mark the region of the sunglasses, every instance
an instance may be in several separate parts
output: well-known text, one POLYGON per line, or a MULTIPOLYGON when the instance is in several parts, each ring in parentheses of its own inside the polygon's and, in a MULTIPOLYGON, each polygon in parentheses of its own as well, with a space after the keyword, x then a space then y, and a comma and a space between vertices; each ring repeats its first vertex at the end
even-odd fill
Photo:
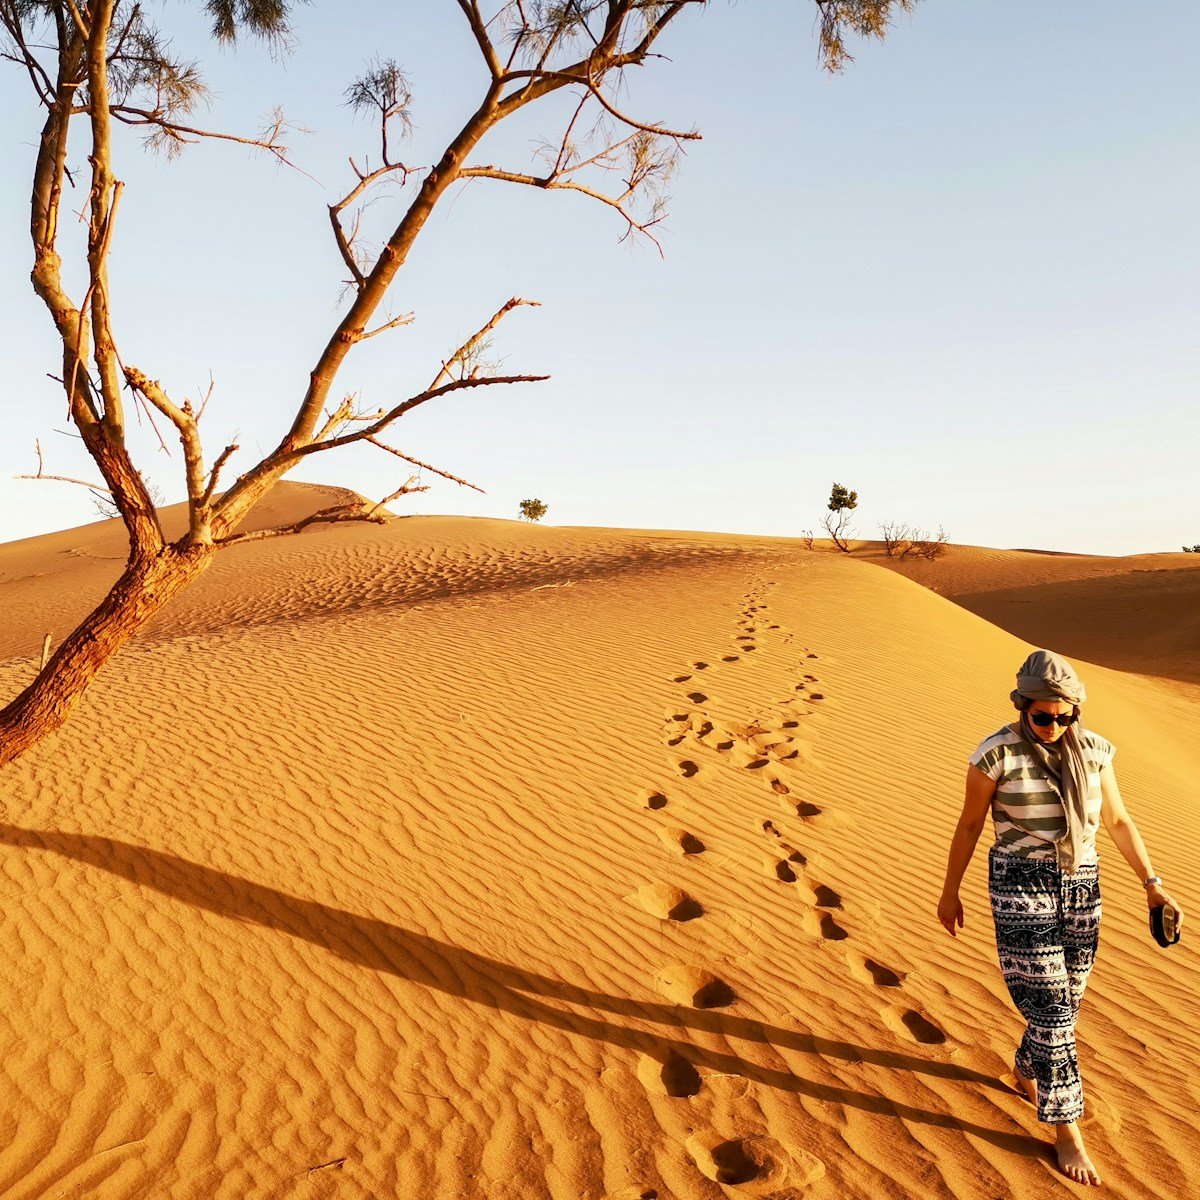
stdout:
POLYGON ((1038 727, 1046 728, 1056 723, 1061 727, 1065 728, 1075 723, 1078 717, 1073 713, 1055 714, 1047 712, 1029 713, 1030 721, 1038 727))

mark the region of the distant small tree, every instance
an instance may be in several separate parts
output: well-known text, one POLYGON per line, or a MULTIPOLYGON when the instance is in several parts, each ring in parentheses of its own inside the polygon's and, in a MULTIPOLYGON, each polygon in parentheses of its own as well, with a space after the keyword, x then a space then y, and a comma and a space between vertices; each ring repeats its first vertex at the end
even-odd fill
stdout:
POLYGON ((802 532, 802 539, 805 544, 806 549, 810 550, 810 551, 814 549, 814 535, 812 529, 807 529, 802 532))
POLYGON ((838 548, 843 552, 849 553, 848 538, 852 531, 850 523, 851 519, 850 514, 857 506, 857 492, 849 490, 840 484, 834 482, 828 506, 828 512, 821 522, 838 548))
POLYGON ((533 522, 540 521, 548 510, 548 505, 539 499, 527 499, 520 502, 519 508, 521 518, 533 522))

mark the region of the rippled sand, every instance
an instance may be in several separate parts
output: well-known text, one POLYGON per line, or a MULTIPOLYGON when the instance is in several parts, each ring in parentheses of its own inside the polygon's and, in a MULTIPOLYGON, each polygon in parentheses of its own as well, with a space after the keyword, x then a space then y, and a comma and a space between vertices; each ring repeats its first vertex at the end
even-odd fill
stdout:
MULTIPOLYGON (((1020 1026, 996 968, 980 850, 965 883, 966 929, 952 941, 934 914, 969 750, 1010 716, 1006 692, 1029 645, 941 595, 875 565, 777 540, 701 534, 550 528, 463 518, 403 518, 383 527, 334 527, 234 549, 107 667, 65 729, 4 772, 0 891, 6 952, 0 958, 0 1196, 16 1198, 621 1198, 1046 1197, 1062 1187, 1033 1114, 1005 1073, 1020 1026)), ((1196 961, 1190 940, 1164 953, 1148 937, 1140 885, 1102 833, 1106 912, 1102 946, 1079 1028, 1090 1148, 1113 1197, 1200 1195, 1193 1113, 1200 1104, 1196 961)), ((1076 659, 1091 694, 1087 720, 1118 745, 1117 772, 1161 873, 1184 905, 1197 891, 1199 705, 1186 687, 1076 659)), ((120 529, 102 524, 0 547, 0 680, 9 696, 29 679, 46 630, 61 638, 121 568, 120 529)), ((280 486, 263 523, 329 504, 329 488, 280 486)))

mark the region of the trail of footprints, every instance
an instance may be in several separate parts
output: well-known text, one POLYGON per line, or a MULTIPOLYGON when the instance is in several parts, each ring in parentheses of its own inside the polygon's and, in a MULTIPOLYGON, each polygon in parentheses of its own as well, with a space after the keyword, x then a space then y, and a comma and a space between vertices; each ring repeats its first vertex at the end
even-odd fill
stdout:
MULTIPOLYGON (((667 711, 662 736, 682 783, 695 778, 703 768, 699 759, 711 754, 757 776, 777 798, 776 805, 787 817, 805 823, 822 817, 822 806, 796 796, 788 779, 803 765, 804 748, 796 734, 803 720, 818 710, 825 697, 816 674, 799 670, 791 694, 779 699, 773 716, 743 724, 717 722, 703 710, 709 699, 707 672, 732 668, 760 650, 760 636, 776 632, 784 646, 790 646, 795 636, 770 619, 765 593, 774 583, 755 579, 743 599, 731 650, 714 661, 696 659, 671 682, 689 686, 679 707, 667 711)), ((724 1184, 756 1183, 754 1190, 786 1181, 802 1187, 824 1174, 823 1164, 806 1154, 807 1166, 766 1137, 723 1140, 697 1135, 686 1146, 697 1166, 707 1177, 724 1184)), ((851 935, 835 915, 843 911, 843 896, 812 876, 807 856, 771 818, 760 819, 763 844, 761 867, 766 878, 793 889, 806 909, 801 928, 815 938, 834 943, 850 943, 851 935)), ((671 964, 659 971, 656 982, 663 995, 673 1003, 694 1008, 722 1008, 737 1001, 733 989, 713 973, 697 965, 671 964)), ((644 1055, 637 1071, 640 1082, 653 1094, 687 1098, 700 1092, 704 1082, 695 1067, 682 1055, 672 1050, 664 1061, 644 1055)), ((702 903, 677 886, 654 882, 638 888, 637 899, 644 911, 661 920, 688 922, 704 916, 702 903)), ((925 1015, 901 1002, 889 1005, 881 1015, 892 1032, 930 1046, 946 1042, 946 1034, 925 1015)), ((852 978, 864 985, 881 989, 901 989, 905 975, 845 944, 841 949, 852 978)), ((659 827, 656 834, 668 853, 689 858, 705 854, 704 840, 689 830, 668 823, 659 827)), ((665 811, 671 802, 663 790, 648 790, 639 795, 640 806, 649 811, 665 811)), ((819 657, 805 646, 800 662, 803 667, 819 657)))

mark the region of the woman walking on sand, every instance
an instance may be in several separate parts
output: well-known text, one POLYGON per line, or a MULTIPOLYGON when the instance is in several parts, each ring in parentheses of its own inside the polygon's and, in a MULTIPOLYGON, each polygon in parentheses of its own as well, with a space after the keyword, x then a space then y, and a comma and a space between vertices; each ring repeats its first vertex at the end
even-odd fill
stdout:
POLYGON ((964 807, 951 843, 938 917, 952 936, 965 922, 958 889, 991 808, 996 838, 989 852, 989 892, 1000 964, 1008 991, 1028 1025, 1015 1055, 1015 1079, 1037 1109, 1038 1120, 1055 1126, 1055 1148, 1060 1169, 1077 1183, 1100 1184, 1100 1176, 1087 1154, 1077 1122, 1083 1112, 1083 1092, 1076 1054, 1075 1025, 1098 942, 1101 900, 1095 836, 1100 820, 1144 886, 1150 908, 1169 906, 1181 927, 1183 914, 1153 872, 1146 848, 1121 799, 1112 763, 1116 747, 1080 722, 1080 705, 1086 700, 1085 688, 1066 659, 1039 649, 1022 663, 1011 699, 1021 717, 984 739, 969 759, 964 807))

